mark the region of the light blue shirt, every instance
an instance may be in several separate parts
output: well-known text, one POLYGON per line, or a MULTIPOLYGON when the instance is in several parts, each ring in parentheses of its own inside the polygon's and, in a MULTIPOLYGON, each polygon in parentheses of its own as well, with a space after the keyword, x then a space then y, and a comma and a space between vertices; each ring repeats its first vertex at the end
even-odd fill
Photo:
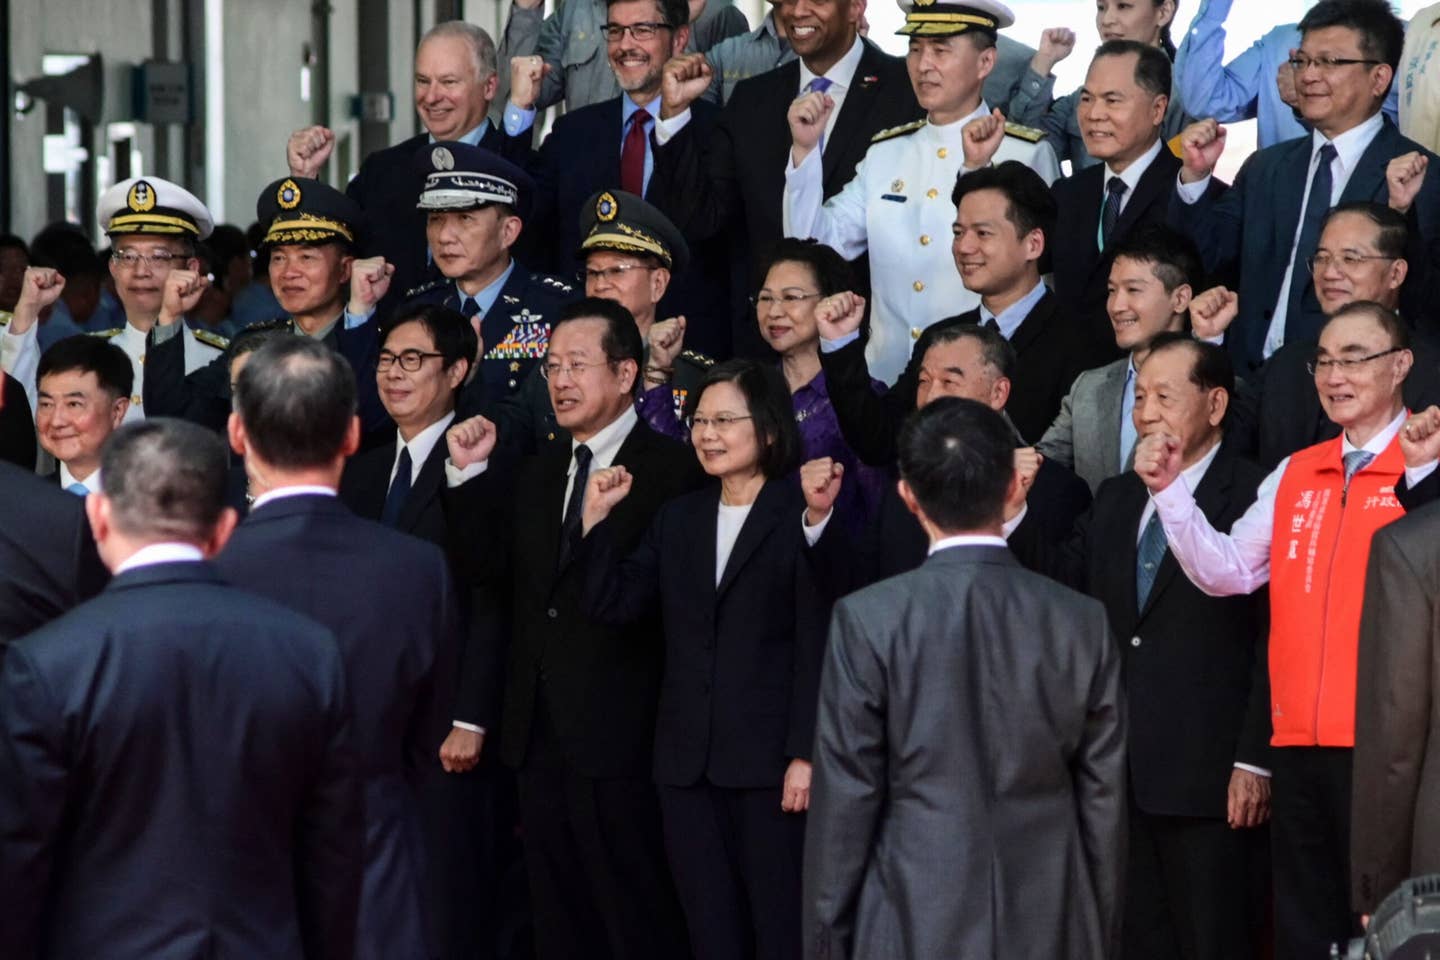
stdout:
MULTIPOLYGON (((487 117, 480 125, 458 138, 459 142, 478 147, 489 127, 489 121, 487 117)), ((436 142, 436 138, 431 134, 428 139, 430 143, 436 142)))
MULTIPOLYGON (((642 196, 648 189, 654 165, 652 138, 656 120, 659 115, 662 98, 657 95, 650 103, 643 105, 650 117, 645 123, 646 142, 642 188, 642 196)), ((628 95, 622 98, 622 125, 621 140, 622 150, 625 137, 628 132, 631 118, 640 107, 628 95)))
POLYGON ((1011 339, 1018 328, 1048 291, 1042 280, 1026 295, 1005 309, 998 315, 992 314, 982 303, 979 308, 981 324, 993 319, 1002 335, 1007 341, 1011 339))
POLYGON ((473 299, 480 308, 480 316, 487 316, 498 298, 501 290, 509 279, 515 268, 515 261, 511 259, 505 271, 494 281, 478 292, 472 297, 468 297, 456 286, 456 292, 460 300, 459 306, 463 306, 466 299, 473 299))
MULTIPOLYGON (((1225 21, 1234 0, 1203 0, 1178 50, 1174 62, 1174 91, 1190 115, 1226 123, 1257 119, 1257 147, 1263 148, 1308 134, 1309 130, 1296 119, 1293 109, 1280 98, 1275 79, 1279 65, 1288 60, 1290 50, 1300 46, 1301 38, 1297 23, 1274 27, 1234 60, 1224 65, 1225 21)), ((1398 92, 1393 84, 1382 109, 1398 125, 1398 92)))

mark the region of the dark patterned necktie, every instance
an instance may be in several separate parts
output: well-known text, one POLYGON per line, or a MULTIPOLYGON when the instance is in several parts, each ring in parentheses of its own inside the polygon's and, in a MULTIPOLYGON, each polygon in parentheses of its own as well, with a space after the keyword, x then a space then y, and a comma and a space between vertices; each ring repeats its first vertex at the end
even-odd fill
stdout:
POLYGON ((1143 610, 1155 581, 1157 572, 1167 547, 1165 533, 1157 511, 1152 514, 1140 538, 1137 553, 1136 580, 1137 610, 1143 610))
POLYGON ((1111 243, 1116 225, 1120 216, 1124 195, 1128 189, 1126 183, 1118 177, 1112 177, 1106 185, 1106 197, 1102 211, 1101 228, 1102 248, 1108 248, 1111 243))
POLYGON ((561 568, 565 565, 580 537, 585 489, 592 458, 592 451, 583 443, 575 448, 573 455, 576 463, 576 470, 573 485, 567 503, 561 529, 561 537, 557 556, 558 560, 557 566, 561 568))

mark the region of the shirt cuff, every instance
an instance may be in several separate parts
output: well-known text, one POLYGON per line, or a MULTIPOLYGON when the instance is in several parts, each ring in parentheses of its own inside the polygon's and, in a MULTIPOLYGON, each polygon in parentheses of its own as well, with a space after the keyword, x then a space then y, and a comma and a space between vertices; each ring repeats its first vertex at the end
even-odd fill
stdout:
POLYGON ((802 529, 808 546, 814 546, 823 534, 834 514, 833 507, 818 524, 812 527, 806 523, 808 508, 801 513, 802 529))
POLYGON ((1271 771, 1266 769, 1243 763, 1237 762, 1233 764, 1235 769, 1243 770, 1259 776, 1268 778, 1271 777, 1271 771))
POLYGON ((1212 179, 1209 175, 1193 183, 1186 183, 1180 180, 1177 173, 1177 194, 1186 205, 1193 204, 1202 198, 1212 179))
POLYGON ((158 323, 153 327, 150 336, 150 345, 157 345, 167 342, 180 332, 185 327, 185 320, 183 316, 178 320, 171 324, 162 325, 158 323))
POLYGON ((1022 507, 1019 513, 1013 518, 1004 522, 1002 526, 1002 534, 1004 538, 1008 540, 1013 533, 1021 524, 1028 513, 1028 501, 1022 507))
POLYGON ((0 335, 0 360, 4 361, 4 369, 9 370, 9 365, 24 349, 28 343, 36 341, 38 337, 38 320, 28 330, 20 334, 15 334, 7 327, 0 335))
POLYGON ((1194 498, 1185 483, 1183 476, 1177 476, 1173 482, 1162 491, 1150 495, 1163 522, 1168 521, 1174 522, 1183 520, 1189 510, 1194 509, 1194 498))
POLYGON ((364 326, 375 314, 375 307, 372 306, 368 311, 363 314, 356 314, 351 312, 347 307, 343 314, 343 328, 348 331, 364 326))
POLYGON ((793 144, 791 150, 786 151, 786 173, 787 185, 791 178, 799 174, 811 166, 823 162, 823 155, 819 145, 811 149, 804 159, 798 165, 793 162, 793 144))
POLYGON ((532 128, 537 112, 534 108, 528 109, 520 108, 512 102, 507 100, 503 116, 503 123, 506 134, 512 137, 516 137, 532 128))
POLYGON ((692 115, 691 109, 688 107, 679 114, 671 118, 656 118, 654 132, 656 143, 663 146, 689 123, 692 115))
POLYGON ((1217 346, 1223 346, 1225 337, 1224 332, 1212 337, 1204 337, 1194 336, 1194 339, 1205 343, 1217 346))
POLYGON ((1407 487, 1412 490, 1431 475, 1440 464, 1440 460, 1436 460, 1413 468, 1406 466, 1405 473, 1407 487))
POLYGON ((447 487, 455 488, 484 473, 488 467, 488 460, 473 463, 462 469, 455 467, 452 460, 447 457, 445 464, 447 487))
POLYGON ((484 727, 458 720, 452 720, 452 727, 484 735, 486 731, 484 727))
POLYGON ((859 339, 860 335, 859 331, 854 331, 842 337, 834 339, 829 339, 821 338, 820 343, 820 353, 830 353, 838 351, 859 339))

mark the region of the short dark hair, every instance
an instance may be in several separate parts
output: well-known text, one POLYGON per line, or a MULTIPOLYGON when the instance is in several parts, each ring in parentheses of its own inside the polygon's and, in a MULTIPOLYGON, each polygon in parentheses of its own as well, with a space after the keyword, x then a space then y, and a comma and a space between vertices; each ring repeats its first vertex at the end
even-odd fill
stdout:
POLYGON ((1012 380, 1018 359, 1015 349, 998 331, 987 326, 969 323, 962 323, 944 327, 922 335, 921 358, 923 362, 925 352, 935 346, 956 342, 963 339, 973 339, 979 344, 985 363, 995 369, 999 375, 1012 380))
POLYGON ((953 397, 941 397, 909 415, 899 435, 899 472, 928 518, 945 532, 976 530, 1000 522, 1014 470, 1015 434, 1002 415, 976 401, 953 397))
POLYGON ((1404 24, 1395 14, 1387 0, 1320 0, 1300 21, 1299 28, 1302 38, 1309 32, 1332 27, 1350 28, 1359 35, 1360 52, 1364 58, 1376 60, 1388 65, 1392 71, 1392 85, 1401 59, 1404 41, 1404 24))
POLYGON ((1406 259, 1409 231, 1406 217, 1386 205, 1370 202, 1351 202, 1336 206, 1326 214, 1321 231, 1338 215, 1353 214, 1364 217, 1377 227, 1376 248, 1380 255, 1400 260, 1406 259))
POLYGON ((1189 381, 1203 391, 1220 388, 1233 397, 1235 390, 1235 378, 1233 365, 1226 350, 1218 345, 1196 339, 1191 335, 1174 331, 1164 331, 1151 338, 1146 347, 1146 362, 1159 352, 1179 350, 1190 352, 1192 361, 1189 381))
POLYGON ((473 362, 479 345, 477 336, 470 320, 456 310, 439 304, 419 303, 400 308, 380 323, 379 342, 383 348, 391 333, 402 324, 412 322, 419 323, 428 333, 434 345, 435 351, 441 354, 444 368, 448 369, 458 362, 464 361, 468 368, 473 362))
POLYGON ((249 445, 269 464, 286 469, 303 469, 327 466, 341 453, 357 407, 355 377, 348 363, 335 351, 307 337, 283 336, 263 344, 246 364, 236 382, 235 407, 245 430, 249 445))
POLYGON ((235 258, 249 258, 249 248, 245 233, 236 226, 228 224, 220 224, 215 226, 214 230, 201 247, 214 275, 214 282, 216 286, 223 288, 229 265, 235 258))
POLYGON ((231 366, 238 357, 254 352, 270 341, 295 335, 288 330, 268 327, 258 329, 249 329, 243 330, 232 339, 227 354, 227 365, 231 366))
POLYGON ((1093 59, 1097 60, 1103 57, 1119 57, 1133 54, 1137 58, 1133 75, 1135 83, 1152 96, 1164 95, 1168 98, 1171 94, 1172 80, 1172 66, 1170 58, 1159 48, 1139 41, 1118 39, 1104 42, 1097 48, 1093 59))
POLYGON ((733 359, 709 368, 688 405, 687 413, 693 413, 708 388, 719 383, 732 383, 744 396, 759 445, 759 469, 768 480, 788 474, 799 466, 801 445, 791 393, 783 378, 774 366, 747 359, 733 359))
POLYGON ((762 281, 776 264, 784 262, 801 263, 809 269, 822 296, 829 296, 853 289, 853 272, 848 262, 834 249, 814 239, 784 238, 777 243, 764 263, 759 273, 762 281))
POLYGON ((49 226, 37 236, 30 249, 30 257, 33 264, 58 270, 68 280, 84 277, 97 279, 103 277, 106 271, 95 249, 85 235, 68 223, 49 226))
POLYGON ((1341 307, 1327 319, 1320 332, 1340 318, 1357 314, 1370 316, 1386 332, 1395 348, 1408 349, 1412 346, 1409 330, 1397 313, 1374 301, 1362 300, 1349 303, 1341 307))
POLYGON ((0 250, 11 249, 17 249, 23 253, 28 261, 29 257, 29 250, 28 246, 22 238, 13 234, 5 233, 0 233, 0 250))
POLYGON ((83 334, 65 338, 55 342, 40 357, 36 372, 37 387, 49 375, 75 371, 94 374, 100 387, 114 399, 131 395, 134 382, 134 368, 127 354, 116 345, 101 337, 83 334))
POLYGON ((582 320, 601 320, 606 326, 601 342, 602 351, 612 363, 630 359, 638 366, 633 391, 637 396, 643 383, 644 343, 634 318, 628 309, 616 301, 595 297, 584 297, 565 306, 551 328, 551 343, 558 329, 566 323, 582 320))
POLYGON ((1187 284, 1198 293, 1204 278, 1203 261, 1194 243, 1187 237, 1161 224, 1151 224, 1142 227, 1118 241, 1114 247, 1113 259, 1124 258, 1151 265, 1153 275, 1162 282, 1167 292, 1172 292, 1182 285, 1187 284))
POLYGON ((111 504, 111 520, 117 530, 129 536, 203 543, 209 537, 224 510, 227 479, 227 453, 217 434, 196 424, 172 418, 152 418, 120 427, 108 437, 101 451, 101 489, 111 504))
MULTIPOLYGON (((687 0, 653 0, 665 23, 673 28, 678 28, 689 24, 689 6, 687 0)), ((610 6, 627 0, 606 0, 607 12, 610 6)))
POLYGON ((996 190, 1006 197, 1007 204, 1006 217, 1015 227, 1019 236, 1023 237, 1039 228, 1045 239, 1045 247, 1048 253, 1050 238, 1054 232, 1058 216, 1058 207, 1050 188, 1036 172, 1018 161, 1011 160, 960 175, 957 179, 951 198, 957 212, 964 195, 982 190, 996 190))

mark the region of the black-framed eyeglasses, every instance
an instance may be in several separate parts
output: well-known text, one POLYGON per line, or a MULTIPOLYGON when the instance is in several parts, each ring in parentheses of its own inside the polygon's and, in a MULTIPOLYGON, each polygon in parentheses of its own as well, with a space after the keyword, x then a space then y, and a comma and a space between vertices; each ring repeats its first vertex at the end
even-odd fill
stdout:
POLYGON ((778 295, 767 292, 762 292, 748 298, 754 307, 767 309, 777 302, 787 308, 805 301, 822 297, 821 293, 805 293, 783 292, 778 295))
POLYGON ((165 251, 160 251, 147 255, 131 250, 122 251, 119 250, 112 252, 110 259, 118 265, 127 269, 134 269, 142 263, 153 268, 167 268, 177 261, 184 261, 186 257, 165 251))
POLYGON ((673 29, 669 24, 662 22, 640 22, 632 24, 621 24, 607 23, 600 27, 607 41, 617 42, 623 39, 625 32, 629 31, 634 39, 638 41, 645 41, 653 38, 657 31, 664 29, 673 29))
POLYGON ((577 279, 583 284, 587 284, 592 281, 599 282, 603 280, 612 283, 618 282, 620 278, 630 271, 637 270, 653 271, 659 268, 648 264, 638 263, 623 263, 604 268, 585 268, 577 273, 577 279))
POLYGON ((444 354, 436 352, 427 352, 411 349, 406 349, 397 354, 388 350, 381 350, 376 359, 376 370, 382 372, 387 371, 398 361, 400 368, 407 372, 416 372, 420 370, 425 360, 431 358, 442 358, 444 354))
POLYGON ((1405 348, 1397 346, 1367 356, 1356 358, 1316 358, 1306 362, 1306 366, 1311 375, 1327 374, 1333 369, 1347 374, 1354 371, 1367 362, 1404 350, 1405 348))
POLYGON ((1377 255, 1365 255, 1350 251, 1345 251, 1338 255, 1334 255, 1327 252, 1318 253, 1306 259, 1306 264, 1311 273, 1323 272, 1336 262, 1346 271, 1351 271, 1358 268, 1366 262, 1374 260, 1383 261, 1392 261, 1399 258, 1389 256, 1377 255))
POLYGON ((602 362, 573 361, 565 362, 551 360, 543 364, 540 369, 543 378, 548 381, 560 376, 563 374, 577 380, 593 369, 606 366, 612 366, 620 361, 608 358, 602 362))
POLYGON ((1298 72, 1302 72, 1310 66, 1314 66, 1322 72, 1328 72, 1342 66, 1361 64, 1372 66, 1382 64, 1381 60, 1362 58, 1310 57, 1306 55, 1300 54, 1291 58, 1288 62, 1292 69, 1298 72))
POLYGON ((753 419, 751 416, 738 416, 722 414, 715 417, 691 416, 685 419, 686 427, 693 432, 702 430, 713 425, 719 431, 724 432, 737 423, 753 419))

